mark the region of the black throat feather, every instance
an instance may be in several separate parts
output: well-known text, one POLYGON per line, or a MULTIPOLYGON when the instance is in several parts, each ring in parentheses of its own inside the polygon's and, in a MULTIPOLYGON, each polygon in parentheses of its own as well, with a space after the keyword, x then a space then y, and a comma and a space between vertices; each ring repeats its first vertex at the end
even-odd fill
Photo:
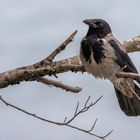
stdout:
POLYGON ((103 42, 102 40, 98 40, 94 37, 93 36, 89 36, 81 42, 82 51, 83 57, 84 55, 85 60, 91 62, 91 55, 93 51, 93 57, 95 61, 97 64, 102 63, 102 59, 105 58, 104 52, 104 48, 102 47, 103 43, 103 42))

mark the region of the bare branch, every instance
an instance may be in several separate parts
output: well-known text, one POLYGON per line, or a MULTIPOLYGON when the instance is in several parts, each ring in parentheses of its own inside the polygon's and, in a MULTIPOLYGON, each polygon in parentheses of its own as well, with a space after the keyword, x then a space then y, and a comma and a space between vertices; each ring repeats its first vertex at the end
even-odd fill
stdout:
POLYGON ((103 136, 96 135, 95 133, 89 132, 86 130, 79 128, 76 127, 68 124, 67 126, 72 127, 70 128, 76 129, 80 131, 84 132, 92 136, 94 136, 101 139, 102 140, 106 140, 109 135, 114 131, 112 130, 105 135, 103 136))
POLYGON ((85 103, 84 107, 86 107, 91 97, 89 96, 85 103))
MULTIPOLYGON (((46 58, 42 60, 35 64, 20 68, 13 70, 8 71, 6 72, 0 73, 0 88, 4 88, 10 85, 18 84, 23 81, 36 81, 37 76, 38 77, 42 77, 46 75, 50 75, 49 76, 58 74, 59 73, 68 72, 66 71, 79 72, 85 72, 85 70, 82 64, 78 55, 63 60, 57 61, 49 61, 54 59, 54 57, 64 49, 65 49, 66 45, 71 42, 75 35, 77 31, 77 30, 71 34, 60 46, 56 49, 46 58), (64 47, 61 47, 62 46, 64 47)), ((128 41, 124 42, 124 46, 127 52, 140 51, 140 36, 138 36, 128 41)), ((125 73, 122 76, 123 77, 129 75, 125 73)), ((118 77, 121 77, 121 75, 122 74, 118 74, 118 77)))
POLYGON ((74 116, 77 114, 79 106, 79 102, 78 101, 75 111, 74 116))
MULTIPOLYGON (((46 75, 50 76, 53 75, 57 77, 56 74, 63 73, 68 71, 77 72, 85 72, 85 70, 83 66, 79 57, 79 55, 68 58, 63 60, 57 61, 53 61, 56 55, 57 55, 66 48, 67 45, 71 42, 72 42, 77 32, 77 30, 76 30, 59 46, 47 57, 44 59, 34 64, 25 67, 19 68, 12 70, 6 72, 0 73, 0 88, 4 88, 10 86, 8 85, 13 85, 18 84, 23 81, 36 81, 41 82, 48 85, 52 85, 56 87, 58 87, 67 91, 75 92, 76 93, 81 91, 81 88, 76 87, 72 87, 57 81, 50 80, 43 78, 42 77, 46 75)), ((96 119, 91 129, 87 130, 71 125, 71 122, 81 114, 87 111, 97 103, 102 97, 102 96, 97 100, 94 102, 92 102, 88 105, 90 98, 90 97, 87 99, 85 103, 83 108, 79 110, 79 103, 77 104, 73 117, 69 119, 65 118, 63 122, 58 122, 49 120, 45 118, 39 116, 33 113, 31 113, 23 109, 11 104, 4 99, 0 96, 0 100, 5 104, 26 114, 43 121, 46 122, 61 126, 66 126, 86 133, 97 137, 103 140, 104 140, 111 134, 113 130, 103 136, 96 135, 95 133, 91 132, 95 127, 97 121, 96 119)), ((123 44, 124 47, 128 53, 131 52, 140 51, 140 36, 136 37, 131 39, 132 40, 124 41, 123 44)), ((128 73, 119 71, 116 75, 119 77, 135 79, 140 80, 140 74, 128 73)), ((136 94, 135 91, 134 94, 136 94)))
POLYGON ((5 104, 8 106, 9 106, 22 112, 26 114, 34 117, 38 119, 46 122, 55 124, 59 125, 63 125, 63 123, 61 123, 49 120, 36 115, 37 114, 31 113, 23 109, 12 104, 8 102, 3 98, 1 97, 3 96, 0 96, 0 100, 5 104))
POLYGON ((87 131, 90 132, 94 129, 94 128, 98 120, 97 118, 94 122, 94 123, 90 130, 87 131))
POLYGON ((90 106, 94 106, 103 96, 102 96, 93 103, 91 102, 90 106))
POLYGON ((112 129, 111 131, 102 137, 100 138, 103 139, 104 139, 108 137, 113 131, 112 129))
POLYGON ((51 85, 62 89, 68 91, 75 93, 77 93, 81 91, 83 89, 79 87, 74 87, 64 84, 60 82, 45 78, 41 77, 37 77, 36 80, 39 82, 43 83, 47 85, 51 85))
POLYGON ((80 110, 78 112, 79 103, 78 103, 74 114, 72 118, 67 121, 66 124, 67 124, 71 123, 74 119, 82 113, 86 112, 87 111, 99 101, 103 96, 102 96, 93 103, 91 101, 90 105, 87 105, 88 102, 90 98, 89 96, 85 103, 84 107, 80 110))
POLYGON ((41 77, 47 75, 55 75, 55 74, 64 72, 68 71, 72 70, 70 71, 74 71, 76 72, 82 70, 82 67, 77 65, 72 65, 74 64, 70 65, 61 63, 63 64, 61 64, 59 60, 57 64, 57 62, 52 62, 51 64, 37 68, 36 69, 33 65, 26 67, 20 68, 13 70, 8 71, 6 72, 0 73, 0 88, 4 88, 10 85, 13 85, 18 84, 23 81, 36 81, 36 79, 37 77, 41 77))
POLYGON ((68 44, 73 41, 74 37, 78 31, 79 30, 75 30, 64 42, 51 53, 47 58, 48 59, 51 61, 55 58, 55 56, 65 49, 68 44))
MULTIPOLYGON (((100 136, 90 131, 94 128, 97 121, 95 121, 91 130, 86 130, 70 124, 75 118, 77 118, 78 115, 82 114, 85 107, 84 107, 79 111, 78 112, 76 111, 74 112, 77 112, 72 118, 67 121, 66 122, 67 118, 66 116, 63 122, 58 122, 47 119, 39 116, 33 113, 31 113, 23 109, 8 102, 3 98, 1 97, 3 96, 0 96, 0 100, 6 105, 18 110, 26 114, 42 121, 57 125, 61 126, 65 126, 81 131, 86 133, 90 135, 92 135, 103 140, 105 140, 110 133, 110 131, 107 135, 103 136, 100 136)), ((89 106, 87 106, 88 109, 92 107, 102 98, 100 97, 99 99, 94 102, 95 103, 89 106)), ((76 107, 76 110, 77 110, 78 107, 76 107)))
POLYGON ((65 124, 67 120, 67 118, 66 116, 63 123, 65 124))
POLYGON ((133 52, 140 51, 140 36, 136 36, 138 37, 135 37, 129 40, 123 42, 124 45, 127 52, 130 53, 128 52, 133 52))
POLYGON ((116 76, 122 78, 120 77, 124 78, 128 78, 136 80, 140 80, 140 74, 134 73, 124 72, 120 71, 116 73, 116 76))

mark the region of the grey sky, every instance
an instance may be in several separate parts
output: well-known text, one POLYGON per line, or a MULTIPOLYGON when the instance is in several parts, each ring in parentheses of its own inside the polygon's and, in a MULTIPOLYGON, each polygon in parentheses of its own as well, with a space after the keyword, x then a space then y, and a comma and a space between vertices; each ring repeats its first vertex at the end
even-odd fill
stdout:
MULTIPOLYGON (((139 35, 140 21, 139 15, 140 11, 140 1, 136 0, 116 0, 118 1, 108 0, 105 1, 101 0, 70 0, 50 0, 0 0, 0 72, 4 71, 36 62, 45 57, 65 39, 70 33, 76 29, 79 30, 74 42, 63 52, 56 58, 59 59, 65 58, 79 53, 79 49, 80 41, 87 31, 87 26, 82 23, 82 20, 89 18, 102 18, 108 21, 112 28, 114 35, 121 40, 126 40, 132 37, 139 35)), ((128 140, 140 140, 140 117, 127 117, 120 109, 112 85, 108 81, 98 80, 87 74, 78 74, 66 73, 59 76, 59 80, 71 85, 81 86, 84 90, 79 94, 66 93, 60 89, 52 88, 46 86, 35 82, 29 83, 25 83, 4 89, 1 90, 1 95, 13 104, 18 105, 32 112, 54 120, 63 120, 66 115, 71 116, 75 108, 77 101, 81 101, 81 105, 91 95, 93 102, 102 95, 104 95, 103 99, 91 110, 77 119, 74 123, 75 125, 79 125, 84 128, 89 128, 97 117, 99 121, 95 129, 96 132, 101 135, 106 133, 112 129, 115 131, 110 135, 109 140, 127 139, 128 140)), ((64 127, 60 127, 39 121, 22 113, 7 107, 0 102, 0 139, 3 140, 59 140, 75 140, 73 139, 83 140, 87 139, 92 140, 96 138, 74 130, 64 127)), ((137 66, 137 67, 140 72, 139 53, 130 54, 133 61, 137 66)))

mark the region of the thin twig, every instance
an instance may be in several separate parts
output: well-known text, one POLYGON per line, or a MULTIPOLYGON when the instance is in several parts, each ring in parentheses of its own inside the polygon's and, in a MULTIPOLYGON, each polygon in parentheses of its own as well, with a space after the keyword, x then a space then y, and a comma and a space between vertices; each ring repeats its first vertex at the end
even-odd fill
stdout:
POLYGON ((75 111, 74 116, 77 114, 79 106, 79 102, 78 101, 75 111))
POLYGON ((97 99, 93 104, 92 101, 90 106, 93 106, 104 96, 101 96, 101 97, 97 99))
POLYGON ((97 118, 94 122, 94 123, 90 130, 87 131, 90 132, 94 129, 96 124, 98 120, 97 118))
POLYGON ((66 124, 67 124, 71 123, 74 119, 82 113, 83 113, 87 111, 99 101, 103 96, 101 96, 101 97, 97 99, 93 104, 91 101, 90 105, 87 105, 88 101, 89 103, 89 98, 90 98, 89 96, 85 103, 84 107, 80 110, 78 112, 79 103, 78 103, 74 114, 72 118, 67 121, 66 124), (85 107, 85 105, 86 105, 86 106, 85 107))
POLYGON ((76 129, 83 132, 88 134, 89 135, 94 136, 101 139, 102 140, 106 140, 109 135, 114 131, 112 130, 105 135, 104 136, 100 136, 94 133, 90 132, 89 132, 86 130, 79 128, 76 127, 68 124, 67 126, 72 128, 75 129, 76 129))
POLYGON ((85 106, 86 108, 87 104, 91 97, 89 96, 85 103, 85 106))
POLYGON ((67 118, 66 116, 63 123, 65 124, 67 120, 67 118))
MULTIPOLYGON (((24 113, 33 117, 42 121, 57 125, 61 126, 65 126, 81 131, 94 136, 103 140, 105 140, 110 133, 104 136, 100 136, 88 130, 83 129, 76 126, 70 124, 77 116, 81 114, 85 112, 85 111, 83 112, 83 111, 85 107, 84 107, 79 111, 78 112, 77 111, 74 112, 77 112, 72 118, 67 121, 66 122, 67 118, 66 116, 63 122, 58 122, 49 120, 45 118, 39 116, 33 113, 31 113, 23 109, 8 102, 3 98, 1 97, 3 96, 0 96, 0 100, 6 105, 18 110, 24 113)), ((100 99, 96 100, 94 104, 92 104, 92 106, 91 107, 91 103, 90 106, 87 106, 88 110, 89 108, 93 107, 93 105, 94 105, 102 98, 98 98, 100 99)), ((95 128, 95 124, 96 124, 94 121, 94 126, 95 128)), ((77 108, 75 109, 77 110, 77 108)))
POLYGON ((36 81, 43 83, 47 85, 51 85, 62 89, 68 91, 75 93, 77 93, 81 91, 83 89, 79 87, 73 87, 62 83, 57 81, 45 78, 41 77, 39 77, 35 79, 38 80, 36 81))
POLYGON ((101 138, 105 139, 107 137, 114 131, 112 129, 111 131, 102 137, 101 138))
POLYGON ((8 106, 9 106, 22 112, 26 114, 34 117, 38 119, 46 122, 55 124, 59 125, 63 125, 63 123, 52 121, 39 116, 34 113, 31 113, 23 109, 8 102, 1 96, 0 95, 0 100, 5 104, 8 106))

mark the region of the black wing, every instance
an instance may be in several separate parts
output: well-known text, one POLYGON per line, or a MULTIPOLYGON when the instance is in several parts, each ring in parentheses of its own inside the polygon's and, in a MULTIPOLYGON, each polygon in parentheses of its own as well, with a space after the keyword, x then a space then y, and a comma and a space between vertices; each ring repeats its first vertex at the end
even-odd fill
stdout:
MULTIPOLYGON (((115 88, 116 93, 120 107, 125 114, 129 116, 139 116, 140 114, 140 101, 134 94, 133 98, 129 98, 121 93, 120 91, 115 88)), ((127 54, 128 53, 126 53, 122 51, 114 40, 110 40, 109 42, 112 47, 114 48, 117 58, 116 62, 121 66, 122 69, 125 65, 127 67, 123 70, 126 72, 138 73, 136 68, 130 58, 127 54)), ((137 94, 137 96, 139 96, 140 98, 140 89, 135 83, 134 89, 137 94)), ((140 84, 140 81, 136 81, 139 82, 140 84)))
POLYGON ((112 47, 114 48, 117 58, 116 62, 121 66, 122 69, 125 65, 127 67, 123 70, 126 72, 138 73, 136 68, 128 55, 128 54, 121 50, 118 45, 114 40, 110 40, 109 42, 112 47))

